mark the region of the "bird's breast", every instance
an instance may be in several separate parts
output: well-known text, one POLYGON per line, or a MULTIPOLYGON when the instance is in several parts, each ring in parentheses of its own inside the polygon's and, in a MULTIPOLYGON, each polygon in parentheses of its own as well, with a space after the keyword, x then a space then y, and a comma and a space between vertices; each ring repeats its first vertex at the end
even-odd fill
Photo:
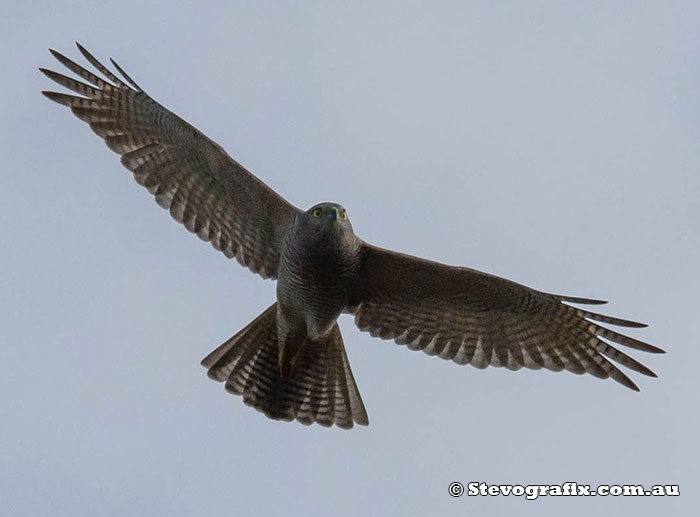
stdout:
POLYGON ((321 335, 330 329, 347 304, 356 278, 356 261, 344 254, 317 250, 312 253, 282 253, 278 275, 277 294, 278 302, 282 311, 306 326, 310 337, 321 335))

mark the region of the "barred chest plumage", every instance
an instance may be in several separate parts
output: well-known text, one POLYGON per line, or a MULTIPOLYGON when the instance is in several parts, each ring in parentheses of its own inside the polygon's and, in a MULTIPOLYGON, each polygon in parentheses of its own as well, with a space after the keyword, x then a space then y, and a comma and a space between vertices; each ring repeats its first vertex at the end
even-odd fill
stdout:
POLYGON ((322 335, 330 330, 338 317, 346 306, 355 283, 359 266, 360 242, 349 227, 333 226, 328 227, 301 221, 294 225, 287 236, 281 253, 277 287, 279 323, 283 330, 304 327, 307 336, 313 339, 322 335))

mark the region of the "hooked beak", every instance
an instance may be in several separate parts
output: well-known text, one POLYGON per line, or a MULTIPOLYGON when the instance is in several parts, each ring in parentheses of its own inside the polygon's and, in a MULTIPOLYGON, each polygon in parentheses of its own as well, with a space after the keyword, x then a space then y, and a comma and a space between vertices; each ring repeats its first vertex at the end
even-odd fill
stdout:
POLYGON ((337 208, 334 207, 330 209, 328 216, 330 220, 335 222, 338 219, 339 215, 337 208))

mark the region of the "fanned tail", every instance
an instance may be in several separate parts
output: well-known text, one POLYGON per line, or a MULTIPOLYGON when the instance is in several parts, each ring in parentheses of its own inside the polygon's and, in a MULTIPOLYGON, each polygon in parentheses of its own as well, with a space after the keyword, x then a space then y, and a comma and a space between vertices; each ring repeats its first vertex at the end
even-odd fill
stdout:
POLYGON ((352 428, 354 423, 368 426, 368 417, 351 371, 337 322, 327 337, 318 341, 305 340, 295 362, 293 373, 288 377, 281 377, 279 363, 279 349, 277 335, 277 304, 275 303, 243 329, 207 356, 201 363, 208 369, 209 377, 220 382, 226 382, 225 389, 231 393, 243 396, 244 403, 256 409, 272 419, 290 421, 295 419, 306 425, 316 423, 328 427, 334 425, 347 429, 352 428))

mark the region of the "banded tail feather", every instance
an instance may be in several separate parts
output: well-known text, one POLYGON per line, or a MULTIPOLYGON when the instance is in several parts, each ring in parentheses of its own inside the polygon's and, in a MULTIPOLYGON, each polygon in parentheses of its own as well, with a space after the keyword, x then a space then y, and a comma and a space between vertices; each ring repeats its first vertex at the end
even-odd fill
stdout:
POLYGON ((248 325, 202 360, 202 365, 207 368, 209 377, 220 382, 224 382, 227 392, 242 396, 245 403, 273 419, 288 421, 297 420, 306 426, 315 423, 328 427, 334 425, 346 429, 352 428, 354 424, 368 425, 368 417, 349 365, 337 322, 327 337, 318 341, 307 340, 302 344, 292 372, 289 376, 281 376, 279 361, 279 348, 277 336, 277 304, 275 303, 248 325))

